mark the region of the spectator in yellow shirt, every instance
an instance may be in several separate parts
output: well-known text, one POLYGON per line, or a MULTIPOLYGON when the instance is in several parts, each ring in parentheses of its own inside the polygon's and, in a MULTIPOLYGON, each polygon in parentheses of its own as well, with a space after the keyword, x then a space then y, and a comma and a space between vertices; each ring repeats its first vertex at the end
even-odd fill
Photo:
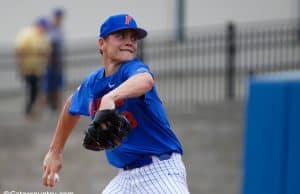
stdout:
POLYGON ((26 88, 26 97, 25 112, 26 116, 30 118, 35 115, 33 110, 39 95, 40 91, 42 76, 44 72, 50 56, 51 52, 50 42, 47 33, 49 23, 46 18, 41 17, 37 19, 37 20, 33 25, 26 28, 19 33, 16 40, 16 58, 17 64, 21 79, 25 82, 26 88))

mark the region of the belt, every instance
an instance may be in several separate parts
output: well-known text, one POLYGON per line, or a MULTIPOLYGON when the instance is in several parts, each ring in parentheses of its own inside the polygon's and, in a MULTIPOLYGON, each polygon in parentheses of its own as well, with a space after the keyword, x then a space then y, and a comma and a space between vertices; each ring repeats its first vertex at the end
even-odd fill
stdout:
MULTIPOLYGON (((137 168, 143 167, 144 166, 149 165, 153 163, 153 159, 151 158, 154 156, 148 156, 141 158, 134 161, 129 164, 125 165, 123 168, 123 170, 131 170, 137 168)), ((156 156, 160 161, 167 160, 171 158, 172 154, 173 153, 164 153, 166 154, 162 154, 158 156, 156 156)))

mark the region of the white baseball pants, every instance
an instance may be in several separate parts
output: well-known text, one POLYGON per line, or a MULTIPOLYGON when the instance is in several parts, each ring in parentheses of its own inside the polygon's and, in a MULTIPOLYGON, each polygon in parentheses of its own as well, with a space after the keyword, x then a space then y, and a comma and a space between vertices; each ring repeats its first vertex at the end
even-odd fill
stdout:
POLYGON ((126 170, 120 169, 116 177, 110 181, 110 182, 106 187, 103 192, 103 194, 143 194, 147 193, 152 194, 184 194, 189 193, 186 178, 186 172, 185 167, 183 163, 181 155, 177 153, 173 153, 170 159, 160 161, 156 156, 152 156, 153 162, 149 165, 148 165, 130 170, 126 170))

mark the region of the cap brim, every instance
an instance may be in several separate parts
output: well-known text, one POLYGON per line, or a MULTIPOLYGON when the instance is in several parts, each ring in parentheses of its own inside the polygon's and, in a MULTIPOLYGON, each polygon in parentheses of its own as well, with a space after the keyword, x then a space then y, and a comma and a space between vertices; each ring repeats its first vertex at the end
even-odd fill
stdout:
POLYGON ((114 31, 107 32, 107 35, 104 37, 102 38, 104 38, 111 34, 112 33, 122 30, 126 30, 127 29, 132 30, 137 32, 137 37, 138 39, 142 39, 146 37, 148 33, 147 32, 147 31, 141 28, 135 28, 125 27, 121 27, 117 29, 112 30, 114 31))
POLYGON ((138 39, 142 39, 146 37, 147 35, 147 31, 145 31, 145 30, 141 28, 138 28, 133 30, 136 30, 138 33, 138 39))

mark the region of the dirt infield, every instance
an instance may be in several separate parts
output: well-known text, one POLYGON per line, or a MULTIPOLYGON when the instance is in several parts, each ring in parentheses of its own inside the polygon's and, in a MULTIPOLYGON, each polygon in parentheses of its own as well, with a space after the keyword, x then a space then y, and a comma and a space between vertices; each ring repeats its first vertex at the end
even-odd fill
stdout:
MULTIPOLYGON (((0 148, 1 152, 0 159, 0 190, 2 194, 5 191, 32 192, 69 192, 75 194, 86 194, 99 193, 114 175, 117 170, 107 164, 106 159, 103 153, 87 151, 81 145, 83 134, 83 130, 88 123, 88 119, 82 119, 79 124, 74 130, 65 148, 63 166, 60 176, 60 181, 56 188, 52 189, 43 187, 41 179, 42 175, 42 162, 49 145, 57 119, 57 115, 47 111, 38 121, 32 122, 25 121, 21 115, 22 99, 18 97, 8 99, 0 99, 0 148)), ((193 116, 189 115, 170 115, 171 123, 176 133, 179 137, 184 147, 184 154, 183 158, 186 165, 188 177, 188 182, 191 193, 220 194, 235 194, 240 193, 241 175, 241 162, 243 123, 243 105, 230 103, 232 104, 220 105, 202 106, 198 108, 199 112, 193 116)))

